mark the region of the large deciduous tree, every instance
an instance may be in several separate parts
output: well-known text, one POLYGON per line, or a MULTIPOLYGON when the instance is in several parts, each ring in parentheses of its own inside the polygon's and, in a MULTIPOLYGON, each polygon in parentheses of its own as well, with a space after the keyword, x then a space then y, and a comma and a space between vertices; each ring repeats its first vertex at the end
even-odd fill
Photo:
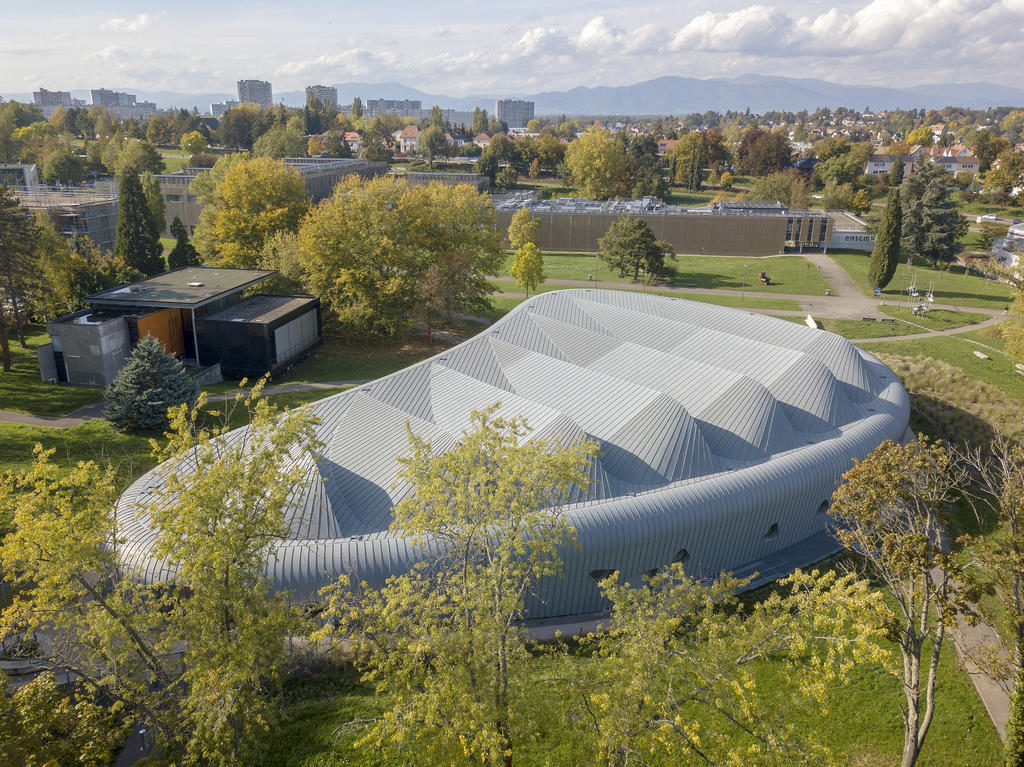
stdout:
POLYGON ((531 439, 524 419, 498 417, 494 406, 471 414, 469 426, 454 447, 444 453, 426 439, 410 433, 410 456, 401 459, 400 479, 410 484, 414 492, 394 508, 392 530, 437 553, 405 575, 391 577, 381 590, 342 581, 327 590, 326 635, 352 641, 364 675, 391 703, 361 741, 389 752, 415 752, 419 761, 435 764, 463 762, 510 767, 527 734, 521 730, 528 719, 524 691, 531 659, 522 620, 538 580, 558 575, 562 566, 557 547, 573 542, 575 533, 559 510, 574 486, 588 486, 588 465, 598 446, 593 441, 531 439))
POLYGON ((618 269, 621 277, 631 273, 634 280, 638 280, 642 271, 647 278, 658 278, 672 272, 672 267, 665 263, 666 259, 674 259, 675 255, 670 245, 657 240, 647 223, 641 218, 623 214, 610 225, 604 236, 599 239, 600 257, 614 269, 618 269))
POLYGON ((568 718, 583 723, 579 739, 584 745, 578 763, 615 767, 637 764, 816 765, 832 763, 813 732, 801 734, 791 721, 797 710, 810 718, 825 716, 831 691, 844 682, 851 667, 881 657, 877 644, 881 595, 853 576, 799 572, 781 581, 773 592, 756 603, 744 605, 734 596, 747 582, 725 574, 709 584, 687 576, 679 562, 643 578, 643 584, 631 584, 615 572, 599 584, 612 606, 606 629, 583 640, 601 662, 581 665, 567 662, 564 675, 578 696, 568 718), (759 685, 758 665, 769 659, 782 667, 783 685, 759 685))
POLYGON ((22 329, 27 321, 28 299, 39 279, 40 269, 36 253, 37 230, 33 220, 9 187, 0 184, 0 350, 4 372, 9 372, 11 368, 8 340, 11 329, 15 331, 23 348, 27 348, 22 329))
POLYGON ((399 179, 384 177, 367 181, 352 176, 338 184, 333 195, 311 211, 299 231, 302 282, 330 308, 349 332, 359 335, 392 335, 407 327, 411 315, 485 310, 490 287, 484 277, 496 273, 502 261, 492 204, 469 185, 452 187, 440 184, 412 186, 399 179))
POLYGON ((779 132, 767 131, 757 127, 750 127, 743 135, 737 154, 737 158, 740 169, 746 174, 760 176, 783 170, 790 164, 791 149, 787 138, 779 132))
POLYGON ((772 172, 767 175, 757 178, 751 187, 749 195, 752 200, 773 200, 781 202, 789 208, 794 209, 806 208, 809 203, 806 181, 799 174, 784 172, 772 172))
POLYGON ((445 156, 449 150, 449 144, 443 128, 431 122, 430 126, 419 134, 417 145, 420 152, 426 160, 431 169, 436 159, 445 156))
POLYGON ((899 189, 893 189, 889 194, 882 220, 877 232, 868 273, 868 284, 874 288, 884 288, 890 283, 895 273, 899 259, 902 225, 902 216, 899 189))
POLYGON ((154 275, 164 270, 163 250, 148 201, 138 175, 134 172, 130 171, 124 173, 121 179, 114 255, 146 276, 154 275))
POLYGON ((578 139, 569 144, 565 151, 565 163, 569 176, 569 181, 575 192, 582 197, 597 199, 606 199, 616 194, 621 187, 626 168, 626 159, 623 144, 608 131, 600 127, 593 127, 578 139))
POLYGON ((267 156, 250 159, 237 157, 233 159, 221 158, 207 179, 193 181, 193 190, 204 204, 194 236, 197 247, 208 265, 236 268, 257 268, 262 245, 270 235, 279 231, 295 231, 308 206, 305 185, 297 171, 282 165, 267 156))
POLYGON ((969 613, 968 594, 963 587, 962 566, 944 544, 946 509, 964 490, 967 476, 963 465, 952 458, 941 442, 933 442, 923 437, 904 445, 886 441, 844 475, 846 482, 835 492, 830 510, 837 539, 855 555, 867 573, 887 587, 891 598, 883 616, 887 634, 899 651, 890 668, 904 693, 900 708, 904 732, 902 767, 914 766, 933 720, 938 667, 947 628, 954 626, 958 612, 969 613))

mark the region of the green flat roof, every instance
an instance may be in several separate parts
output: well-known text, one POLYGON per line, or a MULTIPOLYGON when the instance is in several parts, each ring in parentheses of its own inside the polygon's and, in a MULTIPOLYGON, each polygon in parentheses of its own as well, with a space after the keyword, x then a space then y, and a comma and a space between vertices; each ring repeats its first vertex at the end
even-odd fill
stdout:
POLYGON ((273 275, 274 271, 202 267, 183 267, 85 297, 87 301, 94 304, 114 304, 127 306, 196 308, 227 294, 236 293, 251 285, 262 281, 273 275))

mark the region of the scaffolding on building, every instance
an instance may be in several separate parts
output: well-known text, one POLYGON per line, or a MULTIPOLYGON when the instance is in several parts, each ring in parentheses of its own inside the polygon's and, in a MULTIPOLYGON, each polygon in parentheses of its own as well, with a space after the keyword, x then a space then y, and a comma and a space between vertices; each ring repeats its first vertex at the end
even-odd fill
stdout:
POLYGON ((118 191, 115 184, 109 183, 88 187, 59 187, 41 186, 30 189, 19 189, 14 191, 24 207, 31 211, 45 213, 57 232, 68 238, 86 236, 101 249, 112 249, 115 239, 118 214, 118 191))

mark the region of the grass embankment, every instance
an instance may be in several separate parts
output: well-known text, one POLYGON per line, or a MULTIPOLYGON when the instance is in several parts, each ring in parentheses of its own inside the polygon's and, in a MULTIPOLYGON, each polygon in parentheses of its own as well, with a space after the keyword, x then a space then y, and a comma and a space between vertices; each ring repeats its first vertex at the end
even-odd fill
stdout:
POLYGON ((102 399, 102 390, 98 388, 73 386, 65 384, 53 385, 42 382, 36 349, 51 341, 43 326, 31 325, 25 328, 25 336, 29 349, 23 349, 13 333, 10 342, 10 349, 12 360, 12 371, 0 373, 0 410, 7 410, 43 416, 61 416, 102 399))
MULTIPOLYGON (((947 270, 933 268, 922 262, 915 262, 914 267, 908 267, 905 262, 900 264, 892 281, 882 292, 882 300, 899 300, 901 291, 913 284, 922 296, 934 285, 934 303, 991 309, 1003 309, 1010 303, 1012 296, 1011 288, 995 281, 969 274, 962 267, 952 266, 947 270)), ((830 257, 843 268, 867 296, 873 294, 866 281, 871 254, 855 251, 837 251, 829 252, 830 257)))
MULTIPOLYGON (((339 726, 358 717, 368 717, 381 712, 388 703, 351 673, 342 672, 285 684, 285 709, 262 763, 270 767, 327 767, 331 765, 409 765, 412 754, 386 760, 371 747, 356 748, 354 744, 363 731, 338 730, 339 726)), ((827 717, 819 711, 799 711, 787 720, 801 737, 814 739, 831 749, 839 763, 852 765, 897 764, 903 743, 898 704, 902 696, 896 679, 879 667, 860 665, 853 671, 849 685, 835 689, 827 717)), ((941 661, 935 718, 918 765, 925 767, 986 767, 1001 764, 1000 742, 965 673, 957 665, 948 642, 941 661)), ((535 658, 536 669, 529 689, 527 710, 532 713, 539 736, 536 741, 517 744, 516 761, 523 764, 574 767, 585 758, 573 736, 582 721, 565 726, 562 719, 576 709, 575 702, 547 678, 546 660, 535 658)), ((758 670, 758 685, 766 690, 783 687, 787 681, 781 664, 763 663, 758 670)), ((645 765, 680 765, 678 754, 646 755, 645 765)), ((576 655, 571 662, 583 665, 599 661, 576 655)))
MULTIPOLYGON (((55 450, 54 460, 59 463, 70 464, 80 460, 95 460, 101 463, 111 463, 118 467, 121 480, 126 483, 154 465, 149 439, 153 438, 162 444, 165 439, 161 430, 131 434, 120 433, 105 420, 96 418, 69 429, 0 423, 0 472, 15 471, 26 468, 31 464, 35 443, 55 450)), ((282 409, 296 407, 342 391, 339 387, 266 395, 268 399, 282 409)), ((243 426, 248 420, 247 412, 240 408, 233 413, 232 426, 243 426)), ((223 409, 224 405, 211 403, 210 407, 223 409)))
POLYGON ((333 381, 368 380, 384 376, 441 352, 447 345, 437 341, 428 345, 426 338, 418 335, 410 335, 404 338, 385 341, 347 341, 336 328, 325 326, 323 330, 323 343, 281 377, 273 381, 273 385, 333 381))
POLYGON ((978 334, 978 330, 964 333, 938 337, 919 338, 896 341, 869 342, 862 344, 863 348, 872 353, 915 358, 928 358, 941 361, 958 368, 962 375, 991 385, 1019 401, 1024 399, 1024 378, 1014 367, 1013 360, 1000 351, 1002 344, 1000 340, 978 334), (974 354, 975 350, 987 355, 990 359, 983 359, 974 354))
MULTIPOLYGON (((784 256, 757 258, 713 256, 681 255, 669 264, 677 270, 675 276, 663 284, 679 287, 730 290, 755 294, 780 294, 823 295, 830 285, 810 262, 801 256, 784 256), (772 283, 766 286, 759 282, 758 276, 763 270, 770 278, 772 283)), ((610 268, 594 254, 562 254, 544 253, 544 269, 547 280, 573 280, 597 283, 608 282, 640 284, 632 282, 629 276, 621 278, 618 271, 610 268)), ((510 254, 501 275, 508 276, 513 260, 510 254)))

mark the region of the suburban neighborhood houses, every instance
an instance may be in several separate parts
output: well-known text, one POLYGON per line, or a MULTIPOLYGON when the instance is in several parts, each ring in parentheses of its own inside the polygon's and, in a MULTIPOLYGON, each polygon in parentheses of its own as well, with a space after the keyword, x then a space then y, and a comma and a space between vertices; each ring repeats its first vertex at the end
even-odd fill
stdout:
POLYGON ((1024 12, 997 0, 964 9, 848 0, 824 11, 811 4, 552 6, 397 5, 352 9, 264 4, 121 8, 104 0, 71 9, 9 8, 0 82, 0 767, 227 767, 680 765, 990 767, 1024 764, 1024 281, 1024 91, 1015 77, 1024 12))

